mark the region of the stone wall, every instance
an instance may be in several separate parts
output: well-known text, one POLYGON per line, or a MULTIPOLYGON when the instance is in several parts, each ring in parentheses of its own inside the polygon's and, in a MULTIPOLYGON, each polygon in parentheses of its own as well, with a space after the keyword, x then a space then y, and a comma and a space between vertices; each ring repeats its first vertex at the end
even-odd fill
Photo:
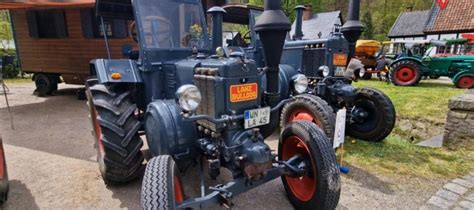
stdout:
POLYGON ((450 111, 448 112, 446 125, 445 126, 444 141, 443 145, 451 149, 468 148, 466 149, 474 150, 474 91, 470 91, 466 93, 452 98, 451 98, 449 102, 449 107, 450 111))

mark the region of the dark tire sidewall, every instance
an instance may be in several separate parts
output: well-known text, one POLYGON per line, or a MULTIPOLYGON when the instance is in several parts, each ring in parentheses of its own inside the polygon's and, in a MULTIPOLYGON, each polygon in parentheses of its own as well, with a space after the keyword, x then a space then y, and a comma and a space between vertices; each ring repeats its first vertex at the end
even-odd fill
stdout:
POLYGON ((289 117, 295 112, 299 110, 303 110, 308 112, 312 117, 316 118, 315 120, 319 121, 320 125, 318 125, 324 132, 329 138, 332 141, 334 135, 335 123, 335 114, 332 108, 322 99, 316 96, 303 94, 305 95, 297 95, 294 100, 285 105, 282 111, 280 121, 280 126, 282 130, 289 122, 289 117))
POLYGON ((41 97, 45 96, 49 94, 53 91, 53 82, 51 79, 51 78, 44 74, 39 74, 35 76, 35 85, 39 96, 41 97))
POLYGON ((396 111, 393 104, 388 96, 382 92, 375 89, 369 88, 362 88, 357 90, 355 102, 355 106, 361 103, 370 103, 375 110, 371 110, 377 114, 375 121, 372 126, 368 127, 363 125, 361 125, 357 122, 347 125, 347 134, 352 137, 368 141, 381 141, 387 137, 391 132, 395 124, 396 118, 396 111))
POLYGON ((312 164, 316 164, 316 178, 317 185, 315 194, 311 200, 305 202, 300 200, 292 193, 284 176, 281 177, 289 200, 296 209, 334 209, 337 205, 339 199, 340 191, 339 169, 337 167, 335 153, 322 130, 314 125, 315 124, 305 121, 292 121, 283 130, 280 139, 278 151, 279 155, 279 159, 281 159, 283 141, 291 136, 297 136, 305 142, 311 153, 312 159, 312 164), (311 133, 317 130, 319 136, 327 139, 320 141, 322 140, 314 140, 311 133))

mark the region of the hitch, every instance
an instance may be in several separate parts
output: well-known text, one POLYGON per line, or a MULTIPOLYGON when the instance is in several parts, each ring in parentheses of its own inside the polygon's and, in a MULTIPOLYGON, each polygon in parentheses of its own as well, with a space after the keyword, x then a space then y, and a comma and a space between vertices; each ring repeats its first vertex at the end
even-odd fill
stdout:
POLYGON ((179 209, 195 208, 197 209, 212 205, 219 204, 229 208, 233 206, 231 200, 233 197, 248 191, 282 176, 293 176, 298 177, 306 175, 309 163, 303 159, 300 155, 295 155, 295 156, 286 161, 276 161, 277 165, 274 164, 273 168, 268 170, 265 176, 258 180, 251 180, 245 177, 237 178, 227 183, 207 188, 213 192, 206 195, 202 195, 201 197, 186 200, 176 207, 179 209))

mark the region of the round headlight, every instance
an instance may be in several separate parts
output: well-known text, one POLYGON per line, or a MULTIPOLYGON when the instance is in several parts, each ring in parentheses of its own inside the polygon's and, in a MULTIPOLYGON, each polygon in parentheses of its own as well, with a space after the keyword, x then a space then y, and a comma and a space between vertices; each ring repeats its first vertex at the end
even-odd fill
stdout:
POLYGON ((324 65, 325 66, 320 66, 319 69, 320 72, 322 72, 322 76, 325 77, 329 76, 330 72, 330 71, 329 67, 324 65))
POLYGON ((194 111, 196 110, 201 102, 201 94, 199 90, 196 86, 192 85, 183 85, 177 90, 176 95, 180 107, 184 110, 189 112, 194 111))
POLYGON ((301 74, 296 74, 293 81, 294 87, 294 89, 296 93, 300 94, 304 93, 307 90, 308 86, 308 79, 305 75, 301 74))
POLYGON ((359 77, 363 77, 366 73, 366 70, 363 68, 361 68, 359 72, 359 77))

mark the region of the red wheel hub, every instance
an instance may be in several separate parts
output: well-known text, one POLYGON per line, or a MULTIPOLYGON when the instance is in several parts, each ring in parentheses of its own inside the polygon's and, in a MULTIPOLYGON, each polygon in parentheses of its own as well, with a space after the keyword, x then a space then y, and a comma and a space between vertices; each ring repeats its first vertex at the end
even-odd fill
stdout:
POLYGON ((98 118, 96 109, 94 108, 92 104, 89 106, 92 106, 91 116, 91 120, 92 118, 95 133, 97 142, 98 144, 100 155, 103 155, 104 153, 104 148, 102 142, 102 136, 100 124, 98 118))
POLYGON ((404 67, 403 67, 397 71, 395 75, 395 79, 401 84, 409 83, 414 82, 414 81, 416 78, 416 70, 411 67, 406 67, 408 66, 404 67))
POLYGON ((461 88, 467 89, 472 88, 474 87, 474 77, 468 76, 465 76, 461 77, 458 81, 458 86, 461 88))
POLYGON ((182 191, 181 183, 178 177, 176 176, 174 176, 174 186, 175 200, 178 205, 184 201, 184 195, 182 191))
POLYGON ((296 110, 292 113, 290 115, 288 119, 288 122, 296 121, 298 120, 307 121, 315 123, 319 127, 321 127, 321 124, 319 120, 312 114, 307 110, 305 109, 299 109, 297 110, 296 110))
POLYGON ((307 145, 298 136, 292 136, 284 140, 282 147, 282 159, 287 160, 294 156, 298 154, 303 158, 312 160, 309 169, 311 172, 304 176, 300 177, 293 177, 285 176, 285 179, 291 191, 296 198, 302 201, 307 201, 311 200, 314 196, 317 190, 316 169, 314 165, 314 161, 310 151, 307 145))

